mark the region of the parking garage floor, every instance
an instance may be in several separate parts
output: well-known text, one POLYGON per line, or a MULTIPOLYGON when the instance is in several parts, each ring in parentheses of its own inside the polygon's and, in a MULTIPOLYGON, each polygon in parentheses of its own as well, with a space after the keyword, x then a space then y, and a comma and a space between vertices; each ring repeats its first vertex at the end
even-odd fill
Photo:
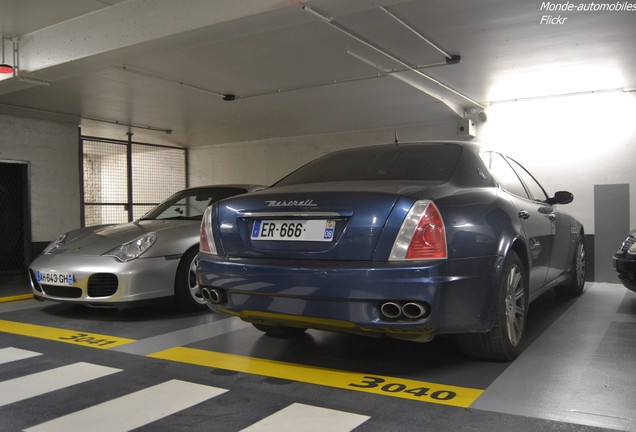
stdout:
POLYGON ((636 431, 636 294, 617 284, 589 283, 582 297, 572 300, 548 293, 531 305, 527 322, 528 340, 523 354, 511 363, 468 360, 458 353, 452 339, 440 337, 427 344, 313 331, 293 341, 270 337, 235 318, 205 312, 185 314, 168 307, 110 310, 32 300, 25 277, 0 278, 0 430, 5 431, 220 431, 485 431, 636 431))

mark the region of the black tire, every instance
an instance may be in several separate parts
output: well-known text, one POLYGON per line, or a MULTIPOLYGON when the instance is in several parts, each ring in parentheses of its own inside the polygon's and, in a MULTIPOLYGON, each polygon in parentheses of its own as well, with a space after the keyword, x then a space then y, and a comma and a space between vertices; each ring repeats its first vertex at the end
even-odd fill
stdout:
POLYGON ((586 256, 585 252, 584 239, 582 235, 579 235, 575 247, 575 251, 571 265, 569 279, 567 284, 555 287, 555 291, 557 294, 569 297, 576 297, 582 295, 585 283, 586 263, 586 256))
POLYGON ((259 324, 253 323, 252 325, 257 329, 269 335, 277 337, 288 338, 297 337, 305 333, 306 328, 296 327, 288 327, 284 326, 272 325, 259 324))
POLYGON ((510 361, 515 359, 521 351, 525 333, 525 324, 528 306, 528 293, 526 271, 525 267, 516 252, 510 252, 505 261, 499 287, 496 309, 495 321, 492 329, 484 333, 463 334, 458 336, 460 350, 467 356, 499 361, 510 361))
POLYGON ((176 274, 175 281, 175 296, 177 304, 181 310, 192 311, 205 310, 207 307, 205 300, 202 295, 197 282, 196 273, 196 267, 198 263, 198 245, 185 252, 179 263, 176 274))

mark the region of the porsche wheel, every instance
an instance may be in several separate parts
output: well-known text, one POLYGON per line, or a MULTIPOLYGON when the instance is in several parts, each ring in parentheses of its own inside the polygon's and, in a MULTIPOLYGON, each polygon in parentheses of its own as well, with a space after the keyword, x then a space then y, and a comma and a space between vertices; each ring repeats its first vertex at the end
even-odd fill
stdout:
POLYGON ((175 284, 175 295, 178 306, 182 309, 190 311, 203 310, 207 308, 206 304, 197 282, 196 271, 198 263, 198 245, 185 252, 182 257, 177 270, 175 284))

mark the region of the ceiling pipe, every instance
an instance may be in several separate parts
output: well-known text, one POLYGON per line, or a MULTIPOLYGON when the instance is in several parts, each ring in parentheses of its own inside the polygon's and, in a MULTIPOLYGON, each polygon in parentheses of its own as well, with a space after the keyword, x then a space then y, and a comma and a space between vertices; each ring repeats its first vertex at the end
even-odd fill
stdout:
POLYGON ((566 97, 590 95, 597 94, 612 93, 617 92, 628 93, 635 92, 636 89, 622 88, 610 88, 606 89, 600 89, 584 91, 565 93, 555 94, 551 94, 536 96, 526 97, 522 97, 514 99, 500 100, 490 101, 488 105, 506 104, 508 103, 521 102, 559 98, 566 97))
POLYGON ((162 132, 169 135, 173 133, 172 129, 168 129, 154 126, 137 124, 133 123, 116 120, 111 120, 100 118, 83 115, 80 115, 81 119, 93 121, 102 123, 106 123, 120 126, 124 126, 130 128, 142 129, 157 132, 162 132))
POLYGON ((50 86, 51 82, 40 79, 27 76, 18 75, 17 78, 20 81, 26 82, 32 84, 43 86, 50 86))
POLYGON ((161 75, 155 73, 129 66, 123 65, 122 68, 123 71, 128 72, 157 80, 170 82, 181 86, 195 90, 200 91, 214 95, 224 99, 224 100, 228 100, 226 94, 205 88, 197 86, 161 75))
MULTIPOLYGON (((377 46, 371 42, 364 39, 350 30, 338 24, 333 17, 328 17, 318 12, 307 5, 303 4, 302 8, 309 13, 317 17, 322 21, 367 47, 377 52, 402 66, 409 71, 414 73, 430 81, 473 105, 484 110, 485 106, 473 99, 431 76, 422 72, 415 67, 377 46)), ((420 90, 428 94, 427 91, 420 87, 420 90)))
MULTIPOLYGON (((336 79, 285 88, 278 88, 274 90, 269 90, 257 93, 241 95, 237 95, 232 93, 223 93, 186 83, 181 81, 166 77, 156 73, 124 65, 120 68, 126 72, 137 74, 141 76, 171 83, 195 90, 205 92, 221 98, 225 101, 230 101, 247 99, 285 93, 316 88, 380 78, 402 72, 407 72, 411 69, 406 68, 394 69, 386 71, 379 68, 381 72, 371 75, 340 79, 336 79)), ((417 66, 417 69, 423 69, 437 67, 446 65, 446 62, 439 62, 430 64, 417 66)), ((359 56, 352 52, 347 51, 348 54, 363 61, 359 56)))
POLYGON ((400 24, 439 52, 446 57, 446 62, 449 64, 455 64, 460 62, 461 57, 457 55, 452 55, 448 53, 439 46, 398 17, 394 13, 390 11, 385 7, 380 7, 380 9, 391 17, 400 24))
POLYGON ((144 125, 121 121, 101 118, 84 115, 43 109, 24 106, 19 105, 5 104, 0 103, 0 108, 5 108, 10 110, 25 111, 29 111, 42 114, 49 116, 59 116, 67 118, 73 121, 78 119, 110 124, 132 128, 142 129, 157 132, 162 132, 169 135, 172 134, 173 130, 149 125, 144 125))
POLYGON ((401 68, 386 69, 350 51, 346 53, 377 69, 379 73, 372 75, 334 80, 266 91, 252 94, 240 95, 216 91, 174 79, 152 72, 125 65, 121 67, 124 71, 159 80, 165 81, 195 90, 211 94, 220 98, 225 101, 232 101, 272 95, 314 88, 392 76, 443 102, 460 117, 466 118, 468 110, 475 111, 475 106, 467 109, 424 86, 403 75, 409 72, 413 72, 421 76, 476 106, 479 111, 485 109, 483 105, 432 77, 420 71, 424 69, 460 63, 460 56, 448 53, 411 27, 385 8, 380 8, 390 16, 445 56, 445 61, 424 65, 413 66, 380 48, 336 23, 334 18, 325 16, 305 4, 300 6, 306 11, 364 45, 370 48, 401 65, 401 68))
POLYGON ((460 117, 466 118, 467 114, 467 110, 462 106, 447 99, 441 95, 432 91, 416 81, 415 79, 405 76, 404 72, 409 72, 409 69, 391 70, 390 71, 385 69, 381 66, 351 51, 347 51, 348 54, 360 61, 381 71, 381 75, 390 76, 399 80, 434 98, 445 104, 447 106, 460 117))

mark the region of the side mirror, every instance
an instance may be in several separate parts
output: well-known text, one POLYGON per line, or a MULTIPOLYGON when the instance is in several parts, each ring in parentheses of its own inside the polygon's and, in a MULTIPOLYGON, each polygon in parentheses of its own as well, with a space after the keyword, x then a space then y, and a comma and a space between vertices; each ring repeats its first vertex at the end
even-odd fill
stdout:
POLYGON ((547 201, 548 204, 566 204, 571 203, 574 199, 574 198, 573 194, 567 191, 557 191, 554 196, 553 198, 549 198, 547 201))

